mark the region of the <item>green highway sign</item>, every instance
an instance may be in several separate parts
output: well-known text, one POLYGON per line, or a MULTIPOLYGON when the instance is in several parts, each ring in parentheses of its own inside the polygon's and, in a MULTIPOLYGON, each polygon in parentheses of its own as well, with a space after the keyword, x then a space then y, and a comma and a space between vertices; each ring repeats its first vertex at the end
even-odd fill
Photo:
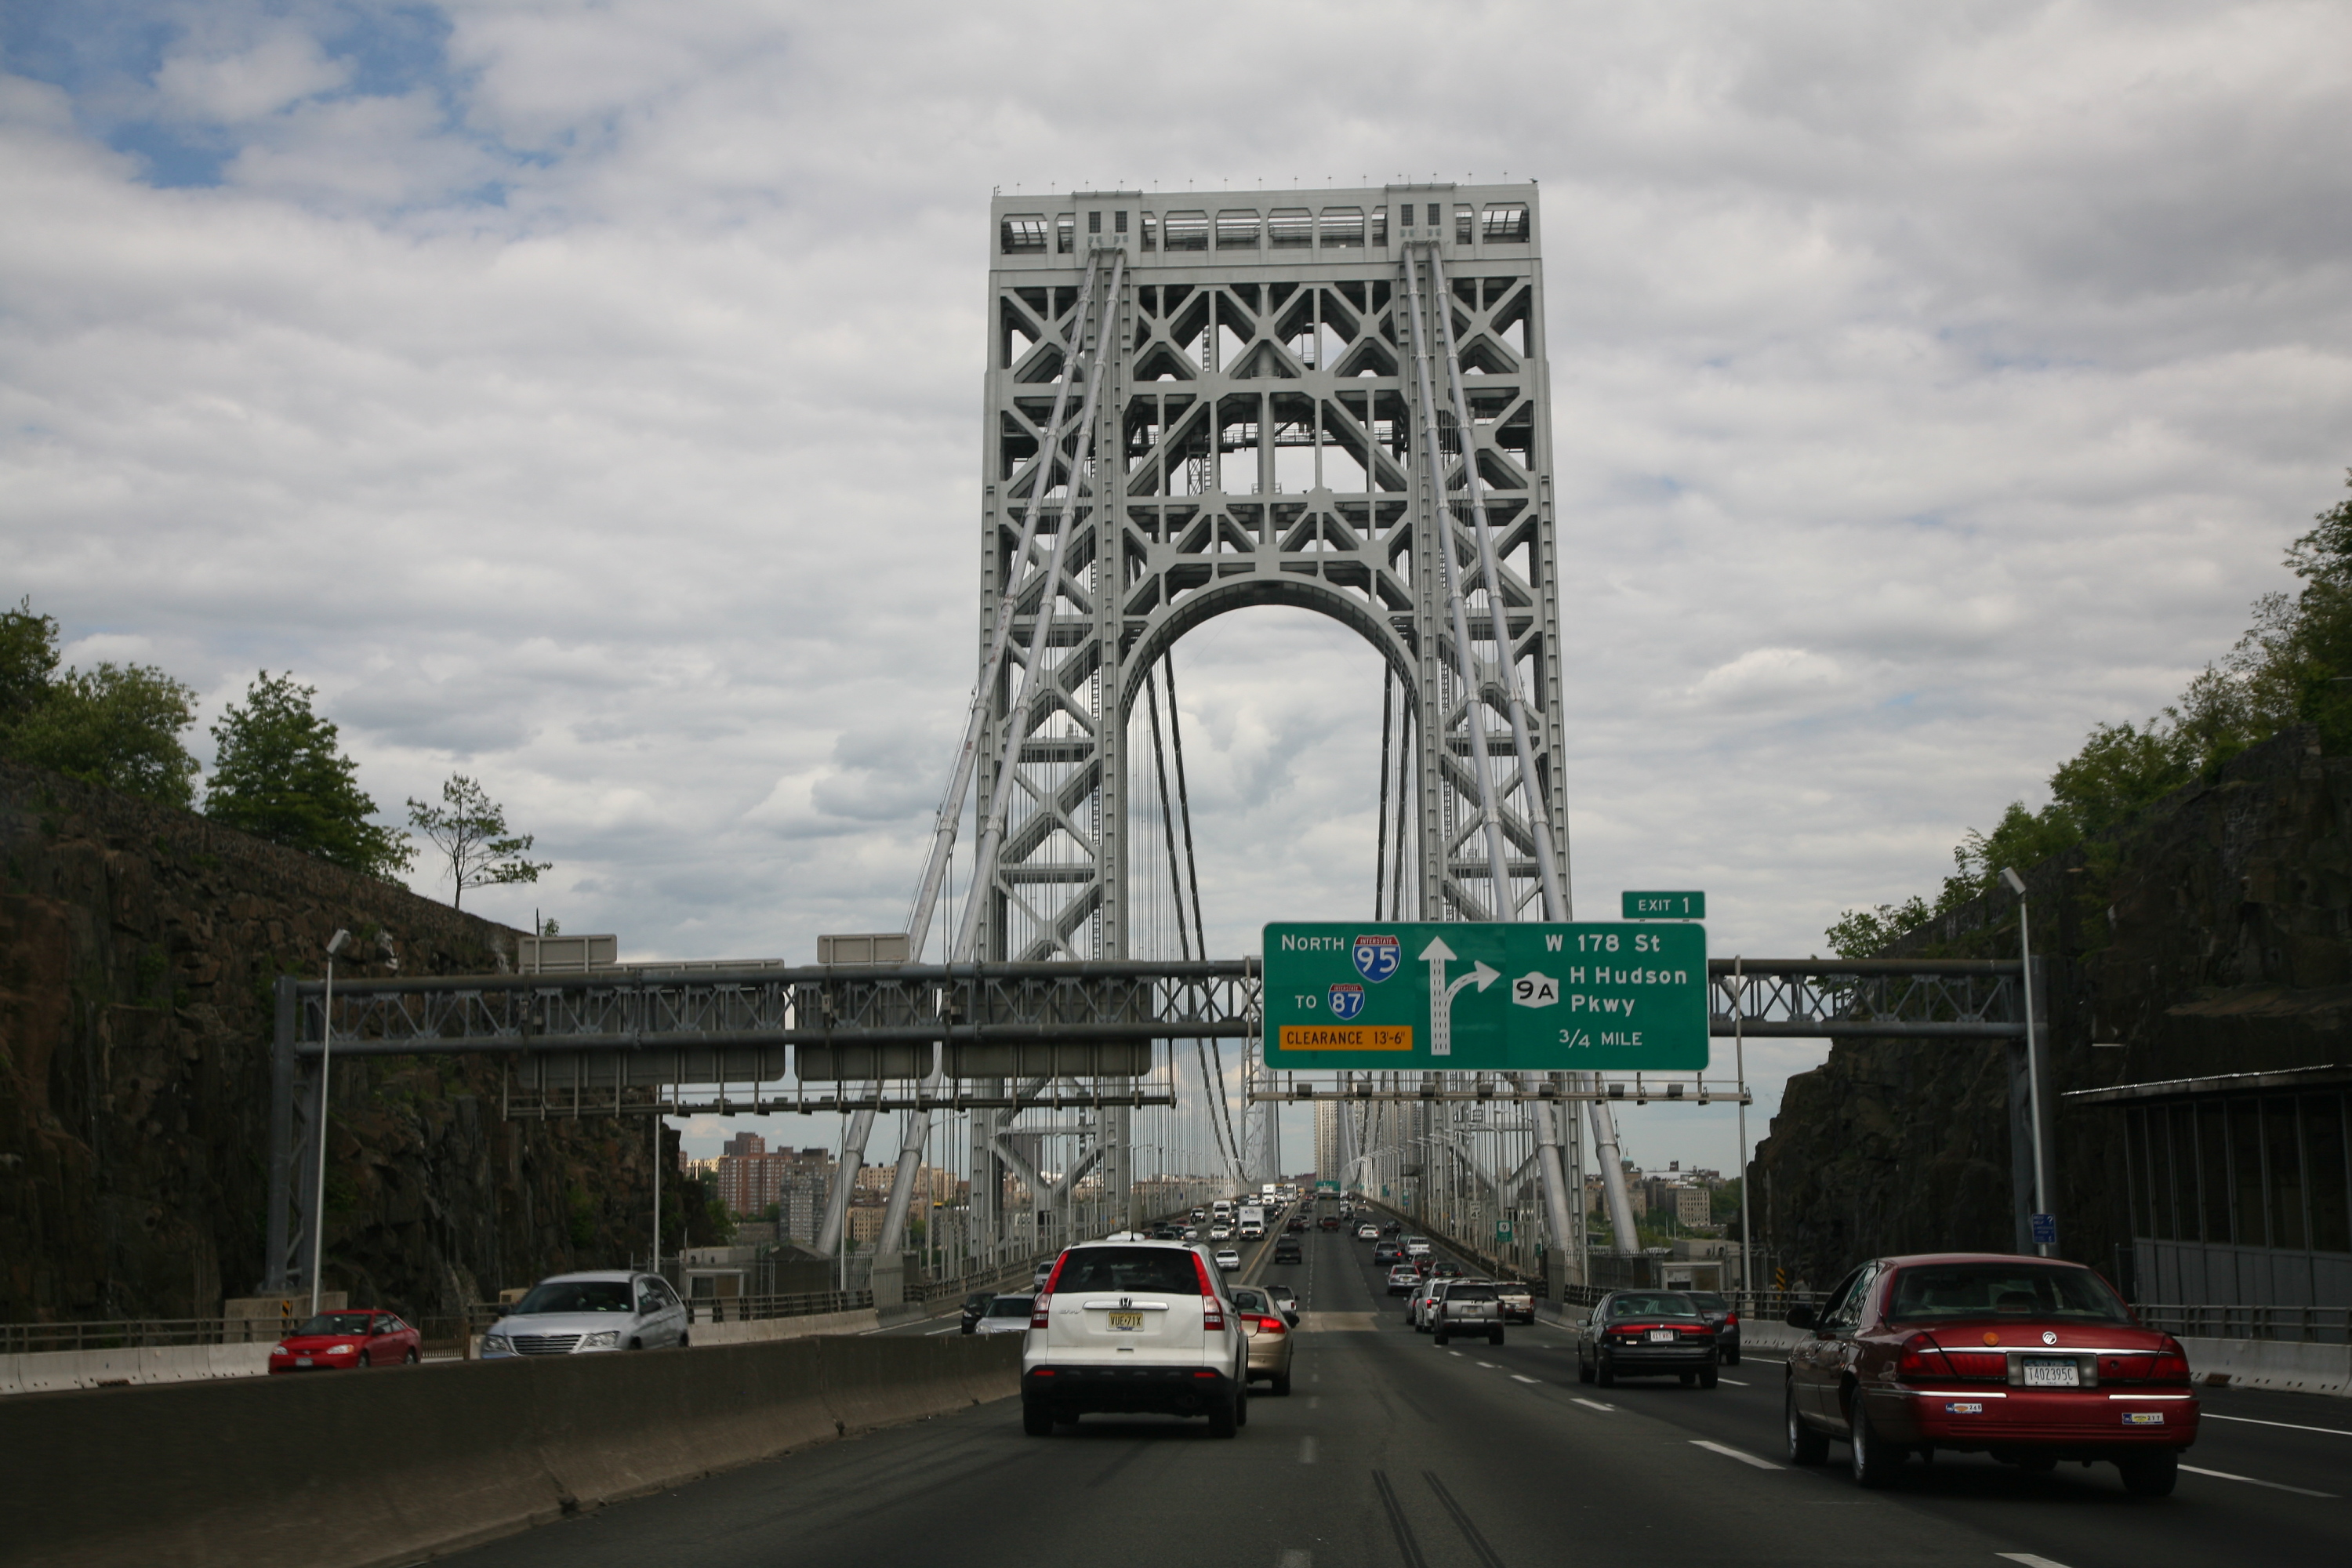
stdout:
POLYGON ((1697 924, 1640 926, 1619 923, 1276 922, 1264 928, 1264 1047, 1268 1068, 1295 1070, 1702 1070, 1709 1060, 1705 930, 1697 924))
POLYGON ((1703 921, 1706 917, 1706 894, 1702 891, 1627 891, 1621 894, 1621 913, 1623 920, 1678 920, 1703 921))

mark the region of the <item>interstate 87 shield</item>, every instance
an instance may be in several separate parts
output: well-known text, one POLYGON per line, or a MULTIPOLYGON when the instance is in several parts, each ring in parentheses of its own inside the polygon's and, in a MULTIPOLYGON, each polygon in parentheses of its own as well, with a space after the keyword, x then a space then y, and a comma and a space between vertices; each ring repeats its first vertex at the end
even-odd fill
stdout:
POLYGON ((1705 929, 1695 923, 1587 922, 1583 923, 1275 922, 1265 927, 1264 1046, 1267 1067, 1281 1069, 1694 1071, 1706 1068, 1709 1052, 1705 929))

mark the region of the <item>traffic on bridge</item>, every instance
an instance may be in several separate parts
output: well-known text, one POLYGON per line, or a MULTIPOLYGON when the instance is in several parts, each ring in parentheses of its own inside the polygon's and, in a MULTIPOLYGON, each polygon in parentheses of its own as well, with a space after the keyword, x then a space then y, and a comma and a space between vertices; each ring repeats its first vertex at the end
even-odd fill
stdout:
MULTIPOLYGON (((1096 1412, 1025 1426, 1021 1396, 731 1471, 457 1556, 467 1568, 589 1568, 656 1560, 691 1568, 1051 1558, 1070 1553, 1125 1563, 1401 1564, 1405 1568, 1683 1563, 2146 1565, 2231 1562, 2324 1563, 2352 1556, 2345 1475, 2352 1426, 2339 1401, 2315 1396, 2200 1387, 2201 1421, 2168 1500, 2134 1498, 2112 1463, 2053 1462, 2032 1452, 1887 1454, 1882 1473, 1858 1480, 1846 1442, 1793 1453, 1785 1420, 1789 1388, 1810 1332, 1744 1317, 1704 1375, 1631 1375, 1593 1382, 1579 1311, 1433 1331, 1407 1325, 1414 1294, 1392 1283, 1391 1251, 1483 1297, 1473 1261, 1415 1237, 1389 1211, 1308 1198, 1242 1251, 1220 1294, 1262 1322, 1251 1341, 1283 1340, 1282 1371, 1253 1381, 1239 1427, 1181 1415, 1096 1412)), ((1030 1323, 1035 1292, 1007 1292, 1031 1364, 1066 1352, 1030 1323)), ((964 1322, 950 1315, 887 1330, 889 1337, 957 1337, 964 1322)), ((1223 1245, 1150 1244, 1187 1262, 1223 1245)), ((1075 1249, 1137 1252, 1135 1243, 1102 1242, 1075 1249)))

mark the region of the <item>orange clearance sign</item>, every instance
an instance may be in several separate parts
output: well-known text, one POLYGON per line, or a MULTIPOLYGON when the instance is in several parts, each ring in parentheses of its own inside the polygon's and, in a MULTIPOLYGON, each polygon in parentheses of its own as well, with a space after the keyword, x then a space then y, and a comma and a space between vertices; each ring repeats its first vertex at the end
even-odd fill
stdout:
POLYGON ((1410 1052, 1413 1047, 1413 1029, 1410 1026, 1307 1026, 1288 1025, 1279 1026, 1277 1048, 1285 1050, 1353 1050, 1410 1052))

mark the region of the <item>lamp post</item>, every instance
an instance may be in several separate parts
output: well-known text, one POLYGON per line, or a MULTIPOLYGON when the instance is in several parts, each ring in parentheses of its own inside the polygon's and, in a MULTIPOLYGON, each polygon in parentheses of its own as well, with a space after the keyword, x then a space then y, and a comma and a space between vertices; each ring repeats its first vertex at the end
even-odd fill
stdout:
POLYGON ((351 939, 348 929, 337 929, 328 944, 324 996, 321 1023, 321 1049, 316 1131, 320 1143, 311 1224, 313 1247, 310 1272, 310 1315, 317 1316, 320 1310, 325 1189, 328 1147, 328 1121, 331 1068, 332 990, 335 957, 348 946, 351 939))
MULTIPOLYGON (((2016 870, 2005 867, 2000 873, 2001 880, 2019 900, 2021 962, 2023 965, 2021 997, 2025 1016, 2028 1066, 2028 1099, 2034 1180, 2034 1215, 2051 1215, 2042 1100, 2042 1066, 2033 992, 2026 888, 2016 870)), ((2053 1254, 2053 1243, 2035 1240, 2036 1253, 2046 1258, 2053 1254)))

